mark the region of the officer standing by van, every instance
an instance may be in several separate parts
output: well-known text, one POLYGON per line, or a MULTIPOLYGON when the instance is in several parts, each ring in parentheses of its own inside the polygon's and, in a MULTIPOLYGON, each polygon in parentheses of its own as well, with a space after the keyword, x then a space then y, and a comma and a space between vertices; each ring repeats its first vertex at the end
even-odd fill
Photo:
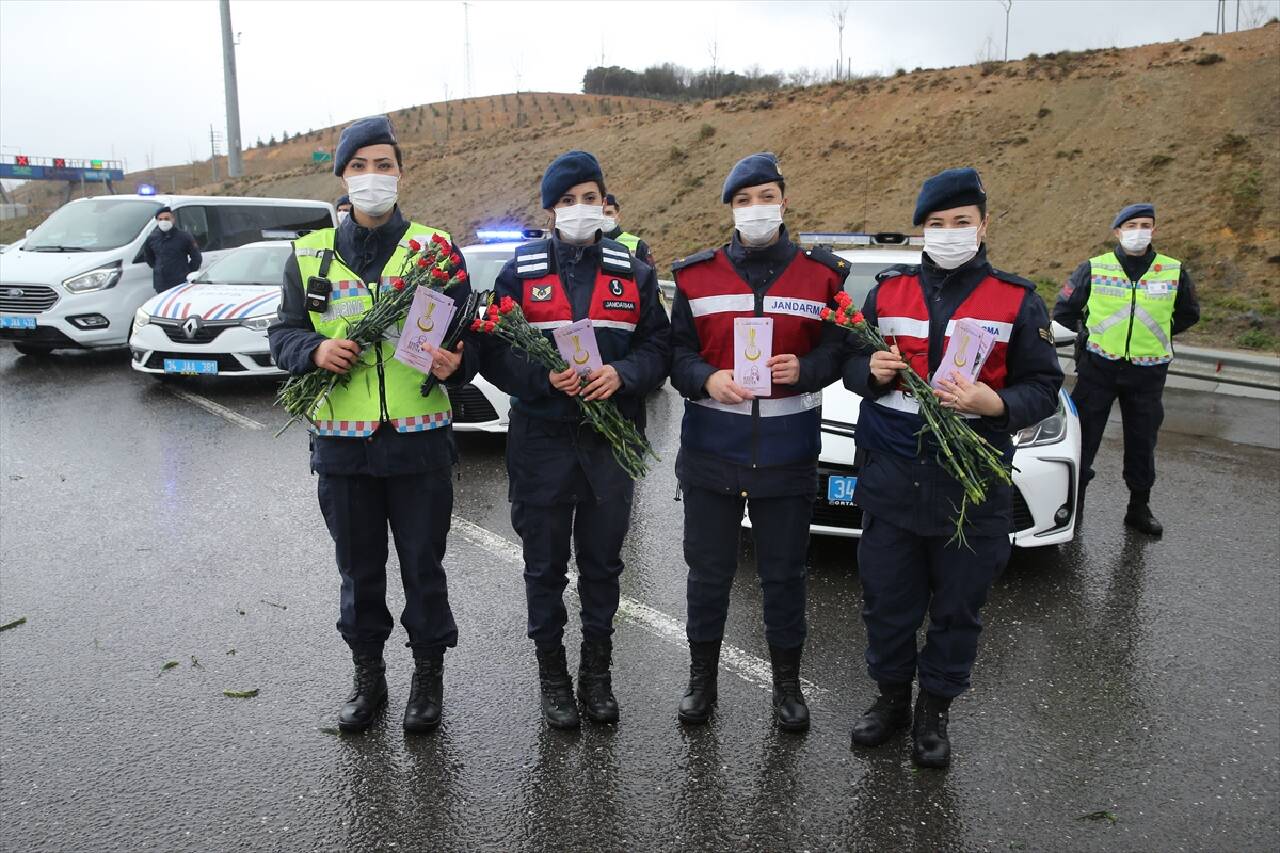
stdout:
POLYGON ((1155 481, 1155 447, 1163 416, 1162 395, 1173 354, 1172 338, 1199 322, 1199 307, 1191 279, 1181 261, 1155 251, 1152 240, 1156 230, 1154 206, 1145 202, 1124 207, 1111 223, 1119 248, 1082 262, 1071 276, 1055 304, 1054 319, 1081 335, 1085 346, 1077 348, 1077 380, 1071 396, 1079 414, 1082 436, 1081 465, 1077 518, 1083 509, 1086 487, 1094 475, 1093 467, 1113 402, 1120 400, 1124 447, 1123 478, 1131 494, 1123 524, 1150 536, 1162 536, 1163 527, 1150 510, 1150 493, 1155 481))
POLYGON ((606 220, 607 227, 603 236, 624 244, 633 255, 651 267, 656 267, 652 251, 648 244, 632 233, 623 230, 620 224, 620 213, 621 205, 613 194, 607 194, 605 198, 604 213, 606 220))
MULTIPOLYGON (((453 501, 450 473, 455 457, 450 431, 451 411, 447 390, 439 384, 424 398, 420 392, 424 375, 392 357, 396 341, 384 341, 362 350, 344 331, 392 288, 410 253, 409 240, 424 243, 443 231, 405 220, 396 201, 404 161, 388 118, 379 116, 359 120, 341 132, 333 167, 350 195, 354 213, 338 227, 316 230, 294 241, 294 253, 286 267, 278 322, 268 331, 275 364, 295 375, 319 369, 342 375, 359 370, 359 380, 336 386, 314 417, 311 441, 311 469, 318 474, 318 501, 334 543, 341 583, 339 632, 353 653, 354 687, 337 720, 344 731, 366 730, 388 699, 383 648, 395 625, 385 603, 388 527, 395 542, 406 598, 401 618, 416 665, 404 716, 404 730, 415 733, 432 730, 441 720, 443 655, 457 643, 457 630, 449 603, 443 560, 453 501)), ((456 386, 474 375, 478 359, 460 343, 457 352, 435 351, 431 373, 442 382, 456 386)), ((465 281, 447 291, 459 305, 470 293, 465 281)))
POLYGON ((676 471, 684 499, 684 555, 688 566, 686 631, 690 649, 690 679, 677 716, 689 725, 707 722, 717 699, 717 668, 738 557, 744 506, 751 515, 758 573, 763 591, 765 632, 772 664, 774 720, 785 731, 807 731, 810 716, 800 686, 800 666, 805 637, 806 561, 820 447, 821 390, 840 376, 844 334, 820 318, 821 309, 834 306, 848 273, 848 263, 824 248, 802 250, 790 238, 783 220, 787 204, 784 178, 772 153, 757 153, 738 161, 725 179, 721 201, 730 207, 735 225, 729 244, 693 254, 672 264, 677 288, 672 314, 672 384, 686 399, 676 471), (764 364, 771 377, 772 393, 758 398, 734 381, 735 319, 772 318, 772 354, 764 364))
POLYGON ((611 683, 612 624, 620 599, 621 550, 630 520, 635 483, 614 458, 609 443, 585 423, 575 397, 580 394, 589 400, 612 400, 643 432, 646 395, 661 385, 670 370, 669 321, 659 301, 655 270, 631 255, 623 244, 604 237, 605 181, 599 162, 587 151, 570 151, 552 161, 541 181, 541 204, 549 216, 553 236, 520 246, 496 278, 495 295, 516 300, 530 323, 550 337, 554 329, 590 318, 603 366, 582 380, 574 367, 551 373, 498 341, 487 342, 482 369, 486 378, 513 396, 506 450, 512 525, 522 540, 529 637, 534 641, 539 670, 542 714, 552 728, 575 728, 581 725, 562 641, 567 615, 563 600, 571 543, 577 561, 582 630, 577 695, 588 718, 597 723, 616 723, 620 710, 611 683))
POLYGON ((1053 414, 1062 378, 1045 305, 1029 280, 994 269, 987 259, 987 195, 974 168, 947 169, 923 182, 912 223, 925 228, 922 264, 881 271, 861 313, 893 344, 893 352, 851 355, 844 367, 844 384, 862 398, 857 431, 858 450, 865 456, 853 498, 865 513, 858 557, 868 643, 865 657, 870 677, 878 683, 880 695, 852 728, 853 744, 870 747, 886 742, 898 729, 913 725, 913 762, 922 767, 944 767, 949 763, 948 710, 953 699, 968 688, 982 624, 978 613, 1010 553, 1011 486, 992 486, 987 501, 967 509, 962 542, 955 540, 955 515, 963 500, 960 485, 937 461, 916 402, 902 387, 897 373, 910 365, 927 379, 939 368, 952 322, 967 317, 994 333, 994 343, 975 381, 944 382, 938 396, 1007 458, 1013 457, 1011 435, 1053 414), (917 652, 917 633, 927 613, 930 623, 924 648, 917 652), (913 716, 911 710, 912 681, 920 682, 913 716))
POLYGON ((177 227, 171 207, 163 206, 155 213, 156 227, 148 236, 143 247, 143 259, 153 270, 153 285, 157 294, 185 282, 189 274, 199 270, 203 261, 199 247, 193 235, 177 227))

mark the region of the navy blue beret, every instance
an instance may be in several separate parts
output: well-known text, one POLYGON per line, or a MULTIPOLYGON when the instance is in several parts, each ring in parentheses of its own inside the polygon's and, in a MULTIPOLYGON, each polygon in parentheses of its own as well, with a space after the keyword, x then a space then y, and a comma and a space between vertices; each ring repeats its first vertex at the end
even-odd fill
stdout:
POLYGON ((744 188, 774 182, 782 183, 784 179, 779 167, 776 156, 770 152, 762 152, 747 156, 736 163, 725 180, 722 195, 722 203, 730 203, 735 192, 744 188))
POLYGON ((161 207, 156 211, 154 216, 157 220, 161 214, 168 213, 172 213, 171 207, 167 205, 161 207))
POLYGON ((350 205, 351 203, 349 196, 344 194, 337 198, 337 199, 334 203, 335 208, 340 207, 345 204, 350 205))
POLYGON ((981 205, 986 203, 987 197, 978 172, 969 166, 945 170, 927 179, 922 186, 913 217, 913 225, 918 226, 924 222, 930 213, 970 205, 981 205))
POLYGON ((1145 217, 1155 220, 1155 212, 1154 205, 1150 203, 1136 203, 1124 207, 1116 216, 1111 226, 1114 229, 1119 227, 1124 223, 1132 219, 1145 217))
POLYGON ((383 114, 360 119, 345 128, 340 135, 334 159, 334 174, 340 177, 357 150, 366 146, 378 144, 396 144, 397 140, 388 117, 383 114))
POLYGON ((620 209, 620 205, 613 194, 610 193, 605 195, 605 204, 620 209))
POLYGON ((552 209, 565 191, 578 184, 589 181, 596 181, 603 192, 604 186, 603 174, 597 159, 590 153, 579 150, 572 150, 556 158, 547 168, 543 176, 540 190, 543 209, 552 209))

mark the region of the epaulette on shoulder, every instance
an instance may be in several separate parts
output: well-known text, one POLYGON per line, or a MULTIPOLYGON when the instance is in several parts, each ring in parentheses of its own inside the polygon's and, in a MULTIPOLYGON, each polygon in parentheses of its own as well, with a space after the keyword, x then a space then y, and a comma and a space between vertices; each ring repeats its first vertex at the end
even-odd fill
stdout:
POLYGON ((824 265, 842 276, 846 276, 850 270, 849 262, 832 251, 827 246, 816 245, 803 250, 805 256, 824 265))
POLYGON ((876 282, 882 282, 894 278, 905 276, 918 276, 920 269, 920 265, 896 264, 882 270, 876 274, 876 282))
POLYGON ((673 272, 710 260, 715 257, 716 249, 707 249, 674 261, 671 267, 673 272))
POLYGON ((1028 289, 1035 290, 1035 284, 1031 281, 1023 277, 996 269, 992 266, 991 273, 992 276, 1002 281, 1021 286, 1028 289))
POLYGON ((600 243, 601 255, 601 269, 609 274, 629 278, 634 278, 633 258, 627 247, 623 244, 605 237, 600 243))
POLYGON ((520 279, 541 278, 554 270, 553 258, 554 254, 551 250, 551 242, 548 238, 519 245, 515 250, 515 274, 520 279))

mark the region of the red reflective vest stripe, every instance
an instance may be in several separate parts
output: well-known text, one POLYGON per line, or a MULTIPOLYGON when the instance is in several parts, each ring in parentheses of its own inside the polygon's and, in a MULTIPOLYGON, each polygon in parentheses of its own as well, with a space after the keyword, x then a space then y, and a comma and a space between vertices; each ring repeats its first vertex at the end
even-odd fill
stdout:
MULTIPOLYGON (((952 314, 941 346, 944 352, 956 320, 965 319, 977 321, 995 336, 995 343, 977 378, 994 389, 1005 387, 1007 351, 1010 335, 1026 293, 1024 287, 987 275, 952 314)), ((929 378, 929 316, 919 277, 903 275, 879 283, 875 308, 878 328, 888 343, 897 345, 904 358, 922 377, 929 378)))
MULTIPOLYGON (((722 249, 711 259, 677 271, 677 285, 688 300, 701 348, 700 356, 716 369, 733 369, 733 322, 736 317, 755 317, 755 295, 750 286, 733 267, 722 249)), ((821 309, 829 305, 843 285, 842 278, 828 267, 799 252, 764 295, 762 316, 774 319, 772 354, 806 355, 818 344, 822 332, 821 309)), ((772 397, 788 397, 800 393, 789 386, 774 385, 772 397)))
MULTIPOLYGON (((634 279, 624 278, 598 270, 587 317, 596 328, 611 328, 633 333, 640 319, 640 295, 638 283, 634 279)), ((538 329, 552 329, 574 322, 572 307, 558 273, 552 272, 539 278, 524 279, 521 306, 528 321, 538 329)))

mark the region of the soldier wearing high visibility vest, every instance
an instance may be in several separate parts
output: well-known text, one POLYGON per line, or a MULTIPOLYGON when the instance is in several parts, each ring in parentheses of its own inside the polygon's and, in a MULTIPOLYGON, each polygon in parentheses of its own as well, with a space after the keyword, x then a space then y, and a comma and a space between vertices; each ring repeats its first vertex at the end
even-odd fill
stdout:
POLYGON ((820 319, 822 309, 833 306, 849 272, 849 263, 823 248, 802 249, 791 240, 783 220, 787 204, 785 182, 774 154, 762 152, 741 159, 729 172, 721 193, 735 223, 728 244, 679 259, 672 267, 677 287, 672 313, 672 385, 686 398, 676 470, 684 500, 683 553, 688 566, 686 632, 690 653, 690 677, 676 714, 683 724, 706 724, 718 699, 718 665, 734 579, 739 567, 739 547, 744 509, 749 512, 763 601, 764 632, 772 665, 774 725, 786 732, 804 732, 810 727, 809 711, 801 688, 800 669, 806 635, 806 561, 819 458, 822 388, 839 378, 844 352, 844 333, 820 319), (752 330, 769 329, 770 347, 753 346, 752 330))
POLYGON ((575 695, 591 723, 615 724, 621 715, 611 678, 613 621, 620 603, 621 550, 630 525, 635 483, 614 458, 608 441, 585 422, 575 397, 614 401, 620 413, 644 429, 646 396, 662 384, 670 370, 669 320, 659 301, 655 270, 631 255, 622 244, 603 237, 605 185, 601 165, 591 153, 574 150, 557 157, 544 172, 540 188, 541 204, 550 219, 551 237, 521 245, 496 277, 494 294, 517 302, 530 323, 553 341, 555 330, 589 319, 602 365, 583 378, 574 366, 552 373, 499 341, 486 341, 482 359, 484 376, 513 397, 506 451, 512 526, 522 542, 529 639, 533 640, 539 672, 541 710, 547 725, 570 730, 581 725, 575 695), (581 606, 581 641, 576 695, 562 638, 568 618, 563 599, 572 547, 578 571, 577 591, 581 606))
POLYGON ((1080 333, 1083 346, 1077 348, 1076 381, 1072 396, 1080 418, 1082 442, 1077 521, 1083 509, 1086 488, 1094 474, 1092 467, 1114 401, 1120 400, 1123 433, 1123 478, 1131 494, 1123 524, 1150 536, 1162 536, 1163 527, 1150 510, 1150 493, 1155 481, 1155 446, 1163 417, 1162 394, 1174 351, 1172 338, 1199 322, 1199 307, 1190 277, 1181 261, 1156 252, 1152 242, 1156 230, 1154 205, 1142 203, 1124 207, 1111 224, 1119 247, 1079 264, 1055 302, 1054 319, 1080 333))
POLYGON ((634 234, 623 230, 620 224, 620 212, 621 206, 614 195, 606 194, 603 209, 607 227, 603 236, 621 243, 636 257, 651 267, 655 267, 654 258, 651 248, 647 243, 634 234))
MULTIPOLYGON (((388 700, 383 649, 395 625, 385 603, 388 526, 395 541, 406 599, 401 618, 416 663, 404 717, 406 732, 431 731, 441 719, 443 655, 457 643, 457 630, 449 603, 443 560, 453 500, 450 472, 455 458, 450 431, 451 411, 447 386, 463 383, 476 373, 477 357, 460 342, 454 352, 434 351, 431 372, 441 383, 422 397, 424 374, 392 358, 397 342, 388 339, 363 350, 344 335, 349 323, 370 310, 403 269, 411 238, 423 242, 444 231, 404 220, 397 203, 402 154, 386 116, 358 120, 342 132, 333 162, 353 205, 353 212, 339 227, 314 231, 296 240, 285 273, 278 321, 268 331, 275 364, 295 375, 317 370, 354 375, 351 383, 337 386, 313 417, 310 469, 318 475, 319 504, 334 543, 341 583, 338 631, 353 652, 354 687, 338 715, 339 728, 349 731, 365 730, 388 700)), ((448 291, 459 305, 470 293, 465 281, 448 291)))
POLYGON ((912 224, 925 227, 922 264, 885 269, 868 295, 861 313, 892 345, 892 351, 850 356, 844 368, 844 384, 862 398, 855 438, 863 460, 853 498, 865 513, 857 557, 867 638, 866 667, 880 695, 852 728, 853 745, 870 748, 887 742, 899 728, 912 727, 912 759, 919 767, 945 767, 950 763, 949 706, 969 686, 982 626, 980 610, 1010 554, 1011 486, 991 486, 987 500, 966 510, 963 544, 955 539, 956 510, 962 505, 961 486, 937 460, 937 445, 921 434, 924 424, 916 399, 904 391, 897 372, 910 366, 928 380, 939 370, 956 320, 976 320, 993 335, 992 347, 973 382, 962 376, 941 380, 937 395, 1007 459, 1013 457, 1012 435, 1054 414, 1063 378, 1045 305, 1031 281, 993 268, 987 257, 987 195, 975 169, 956 167, 926 179, 919 194, 912 224), (923 648, 918 648, 917 635, 927 615, 929 627, 923 648), (912 712, 913 681, 920 686, 912 712))

